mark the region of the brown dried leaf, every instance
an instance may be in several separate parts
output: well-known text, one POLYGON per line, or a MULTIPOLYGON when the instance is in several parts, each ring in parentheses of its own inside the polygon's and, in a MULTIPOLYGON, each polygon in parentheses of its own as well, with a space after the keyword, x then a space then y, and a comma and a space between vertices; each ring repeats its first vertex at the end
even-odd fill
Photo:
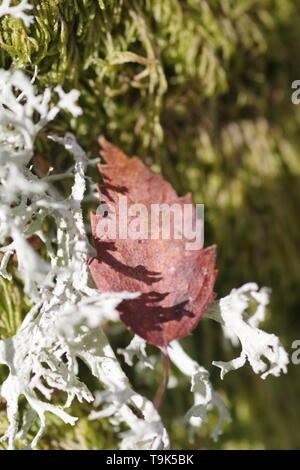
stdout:
MULTIPOLYGON (((215 271, 216 246, 189 251, 184 247, 187 240, 165 239, 152 240, 149 228, 149 238, 136 240, 104 237, 99 238, 97 234, 97 226, 103 217, 92 213, 91 219, 93 236, 98 256, 89 261, 91 274, 100 292, 119 292, 125 290, 132 292, 142 292, 138 298, 121 302, 118 308, 122 321, 134 332, 150 343, 160 347, 166 347, 170 341, 188 335, 196 326, 214 297, 213 289, 217 272, 215 271)), ((99 187, 101 201, 114 206, 118 216, 118 197, 125 194, 128 199, 128 208, 131 203, 142 203, 150 210, 150 205, 163 203, 172 204, 177 203, 181 205, 192 202, 190 193, 183 197, 178 197, 170 184, 159 175, 153 174, 138 157, 129 158, 118 148, 108 142, 102 137, 99 142, 103 149, 101 154, 107 164, 98 166, 104 180, 104 187, 99 187)))

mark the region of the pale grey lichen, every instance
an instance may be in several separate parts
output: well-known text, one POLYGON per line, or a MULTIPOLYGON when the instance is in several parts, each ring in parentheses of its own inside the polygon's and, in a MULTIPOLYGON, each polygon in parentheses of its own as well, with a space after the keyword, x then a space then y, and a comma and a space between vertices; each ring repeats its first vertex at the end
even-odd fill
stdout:
POLYGON ((118 353, 123 355, 125 361, 129 366, 133 366, 133 358, 136 356, 138 360, 142 362, 144 366, 149 368, 153 370, 153 365, 150 361, 146 353, 146 341, 139 337, 140 336, 135 335, 129 345, 125 348, 119 348, 118 353))
POLYGON ((220 323, 226 329, 227 335, 230 331, 231 338, 236 345, 236 338, 241 343, 242 349, 240 356, 228 362, 216 361, 212 363, 221 369, 221 379, 228 372, 240 368, 248 361, 253 370, 257 374, 261 374, 261 378, 264 379, 269 375, 278 376, 282 373, 286 373, 289 360, 288 355, 277 336, 265 332, 257 327, 265 318, 266 312, 266 308, 269 302, 269 289, 263 288, 259 290, 257 284, 253 283, 248 283, 237 289, 233 289, 229 295, 214 303, 208 310, 206 317, 213 319, 220 323), (250 315, 249 309, 253 303, 255 307, 254 315, 250 315))
POLYGON ((169 353, 171 360, 181 372, 191 378, 191 390, 194 395, 194 405, 186 414, 185 419, 189 422, 192 427, 192 431, 204 423, 208 421, 207 411, 215 409, 219 412, 219 419, 211 434, 212 440, 217 440, 222 431, 223 421, 231 422, 231 416, 222 398, 219 393, 215 391, 210 380, 209 372, 204 367, 199 365, 196 361, 192 360, 181 347, 178 341, 174 341, 170 346, 169 353))
POLYGON ((33 16, 26 13, 25 12, 32 9, 34 7, 27 1, 29 0, 20 0, 20 2, 16 5, 11 5, 11 0, 2 0, 2 2, 0 6, 0 17, 8 14, 13 16, 22 20, 27 28, 32 23, 34 18, 33 16))

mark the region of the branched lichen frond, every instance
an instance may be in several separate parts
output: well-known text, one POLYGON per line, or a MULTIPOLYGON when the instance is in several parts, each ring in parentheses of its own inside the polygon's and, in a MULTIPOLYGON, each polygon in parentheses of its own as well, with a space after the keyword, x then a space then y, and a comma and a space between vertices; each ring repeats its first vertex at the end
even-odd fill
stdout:
POLYGON ((0 17, 6 15, 11 15, 16 18, 21 19, 22 19, 25 25, 26 26, 30 26, 33 20, 33 16, 29 15, 25 12, 32 9, 34 7, 27 1, 29 0, 20 0, 20 2, 16 5, 15 6, 11 5, 12 1, 10 0, 2 0, 2 2, 0 6, 0 17))
POLYGON ((211 306, 208 310, 206 317, 214 320, 220 323, 225 328, 225 333, 235 340, 236 337, 240 342, 242 347, 241 353, 239 357, 228 362, 216 361, 212 363, 221 369, 221 379, 228 372, 240 368, 248 361, 253 370, 257 374, 261 374, 261 378, 265 379, 269 375, 278 376, 282 373, 286 373, 289 360, 288 355, 277 336, 266 332, 257 327, 265 319, 266 309, 269 302, 269 289, 263 288, 259 290, 257 284, 253 283, 248 283, 237 289, 233 289, 230 294, 211 306), (251 317, 249 309, 255 305, 255 311, 251 317))
POLYGON ((219 393, 214 390, 210 380, 209 373, 204 367, 199 365, 196 361, 192 360, 182 348, 177 340, 171 344, 169 351, 171 360, 179 369, 183 373, 191 378, 191 390, 194 394, 194 406, 186 413, 186 419, 191 425, 193 430, 202 425, 203 422, 207 422, 208 420, 207 412, 212 409, 216 409, 219 414, 219 419, 210 436, 216 441, 221 433, 224 421, 231 422, 231 416, 224 402, 219 393))

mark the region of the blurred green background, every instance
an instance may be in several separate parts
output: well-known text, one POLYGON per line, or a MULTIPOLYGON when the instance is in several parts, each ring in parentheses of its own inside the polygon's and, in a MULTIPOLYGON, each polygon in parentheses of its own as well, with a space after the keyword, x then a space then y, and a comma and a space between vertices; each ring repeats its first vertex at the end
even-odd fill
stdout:
MULTIPOLYGON (((97 136, 101 133, 130 154, 135 153, 169 180, 180 194, 192 191, 195 202, 205 203, 206 244, 218 244, 218 279, 216 291, 220 297, 249 280, 272 288, 272 303, 264 329, 279 335, 288 352, 292 352, 292 340, 300 338, 300 275, 299 223, 300 187, 300 105, 291 104, 292 82, 300 78, 300 3, 296 0, 130 0, 31 0, 35 21, 27 31, 20 20, 4 16, 0 21, 0 67, 19 67, 31 75, 38 66, 37 86, 41 88, 62 84, 64 89, 79 88, 83 115, 77 121, 64 114, 46 131, 64 132, 71 129, 92 158, 97 157, 97 136)), ((225 344, 220 329, 210 321, 202 320, 194 333, 182 342, 190 354, 211 371, 213 384, 221 392, 233 415, 233 423, 227 426, 218 443, 213 443, 208 436, 216 417, 212 414, 210 423, 198 431, 193 444, 188 442, 188 432, 181 420, 191 403, 188 381, 174 371, 180 387, 169 391, 161 412, 175 448, 242 449, 300 449, 300 391, 299 366, 290 364, 288 375, 263 381, 248 368, 229 373, 221 382, 218 370, 211 365, 212 360, 230 360, 239 352, 225 344)), ((71 448, 113 448, 117 446, 117 438, 108 422, 88 422, 89 406, 74 404, 74 411, 81 417, 75 430, 68 428, 55 418, 49 416, 49 429, 39 445, 42 449, 71 448)), ((22 285, 0 281, 0 334, 2 338, 13 334, 28 306, 22 295, 22 285)), ((36 149, 59 173, 69 166, 68 156, 48 141, 46 132, 39 136, 36 149)), ((152 398, 162 372, 158 366, 154 374, 128 370, 133 384, 140 392, 152 398)), ((131 338, 122 327, 110 327, 107 332, 115 348, 125 346, 131 338)))

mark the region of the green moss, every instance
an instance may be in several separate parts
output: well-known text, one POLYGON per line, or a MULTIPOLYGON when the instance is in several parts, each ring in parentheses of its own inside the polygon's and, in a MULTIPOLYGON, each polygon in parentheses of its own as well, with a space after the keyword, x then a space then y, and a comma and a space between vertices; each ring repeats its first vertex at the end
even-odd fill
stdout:
POLYGON ((14 335, 21 323, 21 322, 29 308, 28 301, 22 293, 21 287, 18 285, 17 281, 13 282, 8 281, 0 277, 0 340, 14 335))

